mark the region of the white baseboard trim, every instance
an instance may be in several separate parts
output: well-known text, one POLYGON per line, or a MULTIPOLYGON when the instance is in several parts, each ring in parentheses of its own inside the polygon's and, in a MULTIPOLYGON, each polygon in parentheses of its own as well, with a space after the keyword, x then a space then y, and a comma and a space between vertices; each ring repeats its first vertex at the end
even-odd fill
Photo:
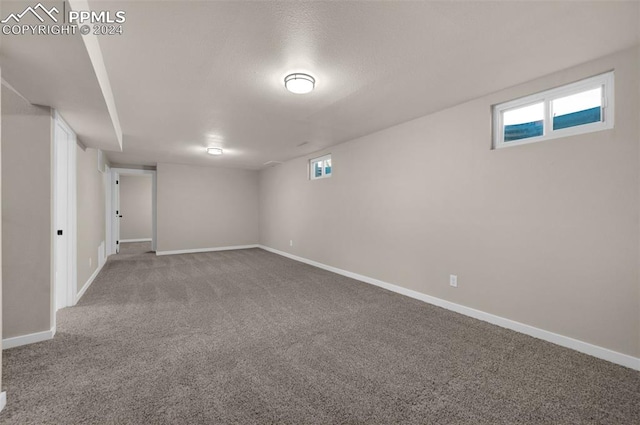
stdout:
POLYGON ((56 332, 55 327, 49 330, 20 336, 8 338, 2 340, 2 348, 3 350, 12 348, 24 345, 35 343, 48 340, 53 338, 56 332))
POLYGON ((119 240, 120 243, 124 243, 141 242, 150 242, 153 240, 150 238, 144 238, 142 239, 127 239, 119 240))
POLYGON ((258 248, 261 246, 257 244, 250 245, 231 246, 223 247, 206 248, 194 249, 179 250, 165 251, 157 251, 156 254, 157 256, 166 255, 173 255, 182 254, 197 253, 232 250, 238 250, 254 248, 258 248))
POLYGON ((6 405, 6 391, 0 393, 0 412, 3 410, 6 405))
POLYGON ((368 283, 431 304, 477 319, 559 345, 568 348, 636 370, 640 370, 640 358, 638 358, 572 338, 541 329, 515 321, 428 295, 396 285, 327 265, 265 246, 259 245, 261 249, 344 276, 368 283))
POLYGON ((106 263, 106 260, 101 262, 94 272, 83 286, 78 292, 75 297, 74 301, 74 305, 77 304, 86 291, 93 282, 100 272, 106 263))

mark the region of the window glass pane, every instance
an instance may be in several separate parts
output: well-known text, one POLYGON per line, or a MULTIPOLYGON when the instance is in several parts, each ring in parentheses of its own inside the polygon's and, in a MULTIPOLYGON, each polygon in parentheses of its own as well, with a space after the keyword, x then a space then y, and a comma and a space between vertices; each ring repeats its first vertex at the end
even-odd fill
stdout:
POLYGON ((318 161, 313 163, 314 175, 317 178, 322 176, 322 161, 318 161))
POLYGON ((509 110, 503 112, 504 140, 506 142, 544 135, 543 134, 544 106, 543 102, 520 108, 509 110))
POLYGON ((595 122, 600 122, 602 117, 601 111, 602 103, 602 87, 556 99, 552 101, 553 121, 553 129, 555 130, 582 125, 595 122))
POLYGON ((325 172, 325 175, 330 175, 332 171, 331 160, 330 158, 324 161, 325 172))

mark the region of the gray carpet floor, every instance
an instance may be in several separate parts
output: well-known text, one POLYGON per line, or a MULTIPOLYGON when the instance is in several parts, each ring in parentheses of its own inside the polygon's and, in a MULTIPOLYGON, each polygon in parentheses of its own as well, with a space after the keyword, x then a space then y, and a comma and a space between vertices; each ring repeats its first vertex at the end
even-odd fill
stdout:
POLYGON ((157 257, 143 244, 131 244, 111 258, 77 306, 58 312, 58 332, 53 340, 4 351, 3 389, 7 391, 8 406, 0 415, 1 424, 270 424, 330 424, 334 423, 401 424, 640 424, 640 373, 600 360, 257 249, 157 257))

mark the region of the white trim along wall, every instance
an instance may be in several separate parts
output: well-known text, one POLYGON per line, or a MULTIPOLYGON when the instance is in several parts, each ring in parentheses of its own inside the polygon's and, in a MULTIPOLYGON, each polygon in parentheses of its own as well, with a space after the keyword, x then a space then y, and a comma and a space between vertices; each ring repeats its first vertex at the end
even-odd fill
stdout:
POLYGON ((45 341, 53 338, 56 332, 55 326, 50 329, 51 330, 24 335, 8 338, 2 340, 2 349, 4 350, 29 344, 45 341))
POLYGON ((80 290, 76 295, 74 299, 74 305, 76 305, 81 298, 89 287, 93 282, 100 272, 106 263, 106 261, 100 261, 98 266, 94 272, 85 283, 80 290))
POLYGON ((195 253, 212 252, 218 251, 237 250, 255 248, 261 248, 261 246, 257 244, 253 244, 249 245, 230 246, 222 247, 204 248, 194 249, 176 250, 164 251, 160 251, 156 252, 156 256, 169 255, 174 255, 195 253))
POLYGON ((344 276, 364 282, 452 311, 540 339, 571 349, 620 365, 640 371, 640 358, 634 357, 565 336, 541 329, 515 321, 431 296, 396 285, 376 279, 327 265, 266 246, 258 245, 259 248, 272 253, 344 276))

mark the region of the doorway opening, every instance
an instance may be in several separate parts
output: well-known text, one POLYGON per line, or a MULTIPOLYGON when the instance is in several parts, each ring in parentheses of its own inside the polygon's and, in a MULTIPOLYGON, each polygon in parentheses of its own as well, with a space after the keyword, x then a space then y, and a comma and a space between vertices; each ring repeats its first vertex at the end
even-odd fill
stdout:
POLYGON ((111 168, 111 174, 112 183, 111 188, 111 254, 117 254, 121 252, 122 245, 135 246, 138 250, 147 247, 145 251, 156 251, 156 170, 127 169, 123 168, 111 168))

